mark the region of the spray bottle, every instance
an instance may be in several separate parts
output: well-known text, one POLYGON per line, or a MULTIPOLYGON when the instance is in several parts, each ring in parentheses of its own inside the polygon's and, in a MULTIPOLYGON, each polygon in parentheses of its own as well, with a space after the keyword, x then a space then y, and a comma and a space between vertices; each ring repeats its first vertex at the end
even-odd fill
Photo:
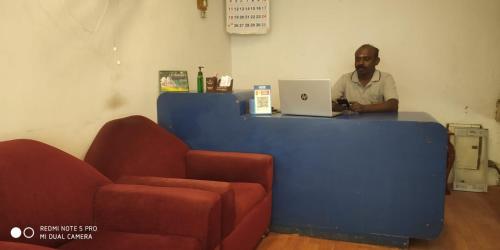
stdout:
POLYGON ((203 66, 199 66, 199 71, 197 77, 197 92, 199 93, 203 93, 204 89, 203 73, 202 70, 204 68, 203 66))

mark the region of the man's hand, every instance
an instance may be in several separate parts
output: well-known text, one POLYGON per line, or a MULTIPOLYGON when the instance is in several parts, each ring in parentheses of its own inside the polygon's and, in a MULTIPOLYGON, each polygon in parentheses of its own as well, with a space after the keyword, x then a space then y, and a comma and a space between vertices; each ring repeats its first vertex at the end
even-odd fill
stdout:
POLYGON ((351 110, 355 112, 359 112, 360 113, 365 111, 365 105, 363 105, 357 102, 353 102, 349 105, 351 105, 351 110))
POLYGON ((332 102, 332 111, 339 112, 344 111, 344 107, 343 109, 342 105, 339 104, 333 101, 332 102))

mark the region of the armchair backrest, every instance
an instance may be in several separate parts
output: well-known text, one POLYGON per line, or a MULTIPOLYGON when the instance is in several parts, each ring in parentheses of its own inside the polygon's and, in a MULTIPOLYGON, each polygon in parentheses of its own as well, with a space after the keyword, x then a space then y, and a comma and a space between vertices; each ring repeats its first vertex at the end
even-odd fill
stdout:
MULTIPOLYGON (((93 201, 95 192, 98 187, 111 182, 86 163, 60 150, 37 141, 22 139, 0 142, 0 240, 24 242, 48 246, 57 246, 68 240, 40 240, 39 234, 40 226, 93 225, 93 201), (30 226, 34 231, 34 236, 30 239, 21 236, 18 240, 11 238, 10 233, 13 227, 25 228, 30 226)), ((32 231, 27 230, 27 235, 31 235, 32 231)))
POLYGON ((185 178, 186 174, 186 154, 189 149, 187 145, 174 135, 162 128, 157 124, 146 117, 136 115, 110 121, 101 128, 91 145, 85 157, 85 161, 97 168, 103 174, 113 180, 117 180, 119 177, 128 175, 139 176, 152 176, 178 178, 185 178))

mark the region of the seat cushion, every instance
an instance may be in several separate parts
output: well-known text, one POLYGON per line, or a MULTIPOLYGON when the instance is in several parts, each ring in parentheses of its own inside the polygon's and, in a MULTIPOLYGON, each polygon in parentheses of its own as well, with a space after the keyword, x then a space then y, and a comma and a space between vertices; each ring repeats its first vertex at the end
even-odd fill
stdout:
POLYGON ((220 195, 222 210, 222 236, 224 237, 231 232, 234 227, 235 221, 235 210, 234 193, 230 183, 217 181, 198 180, 174 178, 153 177, 133 176, 125 176, 120 178, 115 182, 125 184, 145 185, 163 187, 175 187, 195 189, 213 192, 220 195))
POLYGON ((128 233, 103 231, 92 234, 92 240, 74 240, 60 247, 59 249, 68 250, 111 250, 109 249, 118 250, 149 250, 172 249, 199 250, 201 247, 200 243, 195 238, 167 235, 162 235, 142 234, 128 233))
POLYGON ((217 193, 221 196, 222 206, 222 233, 223 237, 227 236, 254 206, 263 199, 266 193, 262 185, 255 183, 232 182, 230 183, 226 182, 202 180, 171 178, 132 176, 126 176, 118 179, 116 183, 147 185, 169 187, 180 187, 205 190, 217 193))
POLYGON ((265 197, 266 193, 262 185, 254 183, 249 183, 233 182, 231 184, 234 191, 235 197, 235 214, 236 216, 235 221, 235 225, 238 225, 239 223, 245 216, 248 213, 265 197))

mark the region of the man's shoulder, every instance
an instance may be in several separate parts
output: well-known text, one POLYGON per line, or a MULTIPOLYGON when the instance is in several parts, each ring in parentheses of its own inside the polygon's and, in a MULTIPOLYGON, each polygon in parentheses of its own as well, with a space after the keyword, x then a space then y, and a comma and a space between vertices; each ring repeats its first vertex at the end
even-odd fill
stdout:
POLYGON ((380 79, 379 77, 381 83, 394 84, 395 82, 394 78, 393 77, 390 73, 379 71, 380 77, 380 79))
POLYGON ((388 78, 393 78, 391 74, 386 72, 379 71, 379 72, 381 76, 381 78, 385 79, 388 78))

